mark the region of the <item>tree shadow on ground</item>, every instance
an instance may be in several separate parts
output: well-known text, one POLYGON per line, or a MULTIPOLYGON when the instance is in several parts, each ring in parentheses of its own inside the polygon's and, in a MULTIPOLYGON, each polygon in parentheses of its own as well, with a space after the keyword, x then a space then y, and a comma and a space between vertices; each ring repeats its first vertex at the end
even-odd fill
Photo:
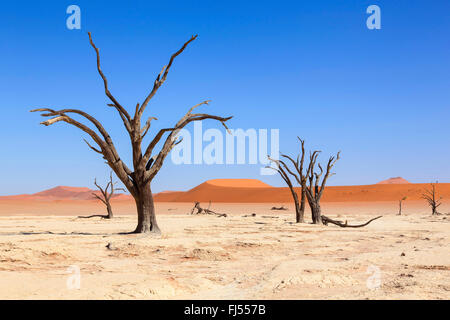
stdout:
POLYGON ((74 235, 86 235, 91 236, 89 235, 98 236, 109 236, 118 235, 131 234, 126 232, 108 233, 100 233, 80 232, 56 232, 46 231, 42 231, 40 232, 10 232, 0 233, 0 236, 5 236, 26 235, 63 235, 67 236, 74 235))

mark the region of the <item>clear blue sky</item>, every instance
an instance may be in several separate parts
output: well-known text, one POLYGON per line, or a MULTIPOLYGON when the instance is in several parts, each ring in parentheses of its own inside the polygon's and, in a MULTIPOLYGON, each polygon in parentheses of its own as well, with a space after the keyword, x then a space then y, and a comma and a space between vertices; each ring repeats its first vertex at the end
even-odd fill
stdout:
MULTIPOLYGON (((99 118, 110 132, 124 160, 130 157, 129 140, 116 113, 106 106, 107 101, 95 65, 95 54, 88 42, 87 31, 91 31, 102 56, 102 67, 110 82, 110 89, 120 102, 130 110, 145 98, 157 73, 176 49, 194 33, 200 36, 176 61, 166 83, 147 109, 147 114, 160 118, 154 129, 172 124, 191 106, 209 97, 213 100, 209 111, 222 115, 235 115, 229 126, 236 128, 280 128, 280 150, 291 155, 297 152, 297 134, 307 140, 307 148, 320 148, 325 156, 341 149, 343 158, 336 166, 336 175, 329 180, 332 185, 370 184, 394 176, 401 176, 413 182, 450 182, 450 37, 450 1, 356 1, 150 1, 26 1, 2 3, 0 11, 0 90, 1 122, 0 195, 30 193, 59 185, 92 186, 93 178, 106 179, 109 169, 98 155, 90 150, 81 139, 87 135, 63 123, 48 127, 40 126, 41 116, 27 112, 33 107, 82 108, 99 118), (81 6, 81 31, 66 29, 66 7, 71 4, 81 6), (368 30, 366 8, 373 3, 381 7, 381 30, 368 30)), ((284 185, 278 176, 263 177, 259 175, 260 165, 208 166, 174 166, 169 159, 153 184, 153 191, 184 190, 211 178, 257 178, 273 185, 284 185)))

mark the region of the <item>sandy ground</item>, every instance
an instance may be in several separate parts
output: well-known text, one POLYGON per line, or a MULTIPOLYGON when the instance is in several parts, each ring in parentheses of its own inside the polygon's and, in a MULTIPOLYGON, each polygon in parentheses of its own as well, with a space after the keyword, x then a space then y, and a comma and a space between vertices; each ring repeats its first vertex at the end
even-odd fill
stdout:
MULTIPOLYGON (((192 204, 176 203, 157 203, 158 220, 163 233, 161 237, 118 234, 135 229, 135 215, 119 215, 112 221, 97 218, 81 219, 71 216, 46 216, 0 215, 0 299, 277 299, 450 299, 450 293, 450 215, 431 216, 426 207, 405 204, 405 215, 397 216, 395 203, 361 204, 326 204, 324 211, 328 216, 357 223, 381 214, 382 218, 362 229, 345 229, 334 226, 316 226, 308 224, 293 224, 292 205, 289 211, 271 211, 268 204, 217 204, 212 209, 230 214, 225 218, 186 215, 192 204), (242 217, 255 212, 256 217, 242 217)), ((441 212, 449 212, 447 203, 441 212)))

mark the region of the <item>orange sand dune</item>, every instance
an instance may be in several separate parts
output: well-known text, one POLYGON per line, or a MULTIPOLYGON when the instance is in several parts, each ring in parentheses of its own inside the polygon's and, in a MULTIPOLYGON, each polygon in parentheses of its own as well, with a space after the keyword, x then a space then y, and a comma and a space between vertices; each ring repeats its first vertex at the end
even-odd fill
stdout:
MULTIPOLYGON (((272 187, 256 179, 218 179, 207 181, 187 191, 168 191, 154 194, 155 202, 192 202, 196 201, 203 202, 240 203, 291 203, 292 199, 289 189, 285 187, 272 187)), ((408 200, 420 200, 425 189, 429 188, 429 184, 388 184, 363 185, 357 186, 333 186, 327 187, 322 198, 322 202, 363 202, 396 201, 406 196, 408 200)), ((78 202, 80 206, 91 202, 95 206, 98 201, 92 195, 93 190, 86 188, 64 187, 57 187, 44 191, 29 195, 6 196, 0 197, 0 205, 3 209, 26 206, 30 207, 39 202, 54 203, 68 201, 74 205, 78 202)), ((450 183, 438 183, 437 188, 438 195, 450 200, 450 183)), ((130 195, 118 194, 113 198, 124 205, 133 205, 134 201, 130 195)))
POLYGON ((377 183, 378 184, 409 184, 410 182, 400 177, 392 177, 394 178, 390 178, 377 183))
MULTIPOLYGON (((15 200, 22 201, 27 200, 34 201, 32 200, 41 201, 64 200, 97 200, 93 195, 93 193, 100 195, 100 190, 92 190, 86 187, 77 187, 59 186, 53 188, 36 193, 32 194, 25 194, 10 196, 0 196, 0 201, 9 200, 15 200)), ((120 194, 114 194, 112 198, 124 199, 129 197, 128 195, 120 194)))
POLYGON ((204 184, 209 185, 223 187, 244 188, 264 188, 271 187, 271 186, 259 180, 255 179, 215 179, 204 182, 204 184))
MULTIPOLYGON (((208 181, 186 192, 174 192, 158 194, 155 195, 155 201, 164 202, 191 202, 195 201, 206 202, 210 201, 215 202, 246 203, 288 202, 292 201, 291 195, 288 188, 264 187, 239 187, 231 186, 233 182, 221 184, 211 183, 208 181)), ((325 202, 362 202, 385 201, 395 201, 407 196, 409 200, 420 200, 425 189, 429 188, 429 184, 409 184, 382 184, 355 186, 331 186, 326 188, 322 200, 325 202)), ((450 183, 438 183, 437 190, 440 196, 448 199, 450 196, 450 183)), ((261 185, 266 185, 261 182, 261 185)))
MULTIPOLYGON (((194 197, 196 197, 198 193, 204 192, 208 193, 210 188, 213 193, 216 188, 224 188, 223 192, 229 194, 230 192, 233 193, 237 190, 242 190, 242 188, 248 188, 260 190, 262 188, 274 188, 269 185, 259 180, 255 179, 213 179, 207 181, 192 189, 186 192, 178 191, 165 191, 158 193, 154 195, 155 201, 164 202, 170 202, 174 201, 179 202, 184 200, 174 200, 179 198, 183 199, 187 198, 190 199, 193 197, 186 194, 194 190, 201 189, 194 192, 194 197)), ((233 202, 228 200, 224 202, 233 202)), ((187 200, 190 202, 192 200, 187 200)))

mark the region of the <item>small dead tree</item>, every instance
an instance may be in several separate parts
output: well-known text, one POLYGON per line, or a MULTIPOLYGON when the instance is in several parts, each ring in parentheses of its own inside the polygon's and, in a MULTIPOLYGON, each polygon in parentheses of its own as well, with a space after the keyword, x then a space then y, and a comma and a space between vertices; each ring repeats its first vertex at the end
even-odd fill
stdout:
POLYGON ((335 156, 331 156, 328 161, 324 177, 320 183, 320 179, 324 172, 320 163, 317 163, 320 172, 316 172, 315 167, 317 160, 320 151, 315 151, 310 154, 310 160, 307 171, 307 175, 309 186, 307 183, 306 192, 308 202, 311 208, 311 211, 313 224, 323 224, 321 213, 320 201, 324 191, 326 183, 329 177, 335 174, 330 171, 335 164, 340 158, 340 152, 338 152, 336 158, 335 156))
POLYGON ((105 204, 105 205, 107 209, 107 215, 104 217, 107 219, 112 219, 113 217, 113 213, 110 201, 112 197, 116 191, 123 191, 125 192, 126 190, 122 188, 117 188, 114 186, 118 183, 113 181, 112 172, 110 174, 110 179, 105 188, 104 189, 99 185, 97 183, 95 178, 94 182, 95 186, 100 190, 101 196, 96 193, 92 193, 93 196, 98 199, 105 204))
POLYGON ((226 128, 225 122, 233 117, 222 117, 201 113, 192 113, 195 108, 208 104, 209 100, 200 103, 190 108, 186 114, 172 127, 160 129, 144 150, 142 144, 144 138, 149 131, 152 120, 158 120, 154 117, 149 117, 142 127, 141 122, 146 107, 166 80, 175 58, 183 52, 189 44, 195 40, 197 36, 193 36, 176 52, 170 58, 168 64, 164 66, 154 81, 152 88, 142 103, 137 103, 134 109, 134 116, 130 115, 126 108, 113 96, 108 87, 107 79, 100 67, 100 58, 99 49, 95 46, 90 33, 88 33, 90 43, 96 54, 98 72, 103 81, 105 94, 111 102, 108 106, 116 109, 130 138, 132 150, 132 157, 133 171, 128 167, 119 155, 110 135, 99 121, 86 112, 76 109, 68 109, 56 110, 48 108, 37 108, 30 112, 42 112, 41 116, 51 118, 40 123, 46 126, 61 122, 74 126, 88 134, 97 145, 93 147, 89 142, 84 140, 92 150, 102 155, 108 164, 135 200, 137 210, 138 222, 133 233, 161 233, 156 220, 154 202, 150 184, 161 168, 165 159, 174 146, 182 141, 177 139, 179 131, 190 123, 207 119, 218 121, 226 128), (71 117, 72 114, 81 117, 95 128, 78 121, 71 117), (159 151, 154 150, 164 136, 166 136, 159 151))
MULTIPOLYGON (((289 160, 295 168, 295 172, 289 168, 289 166, 282 160, 275 160, 270 158, 268 159, 277 165, 277 169, 275 169, 280 175, 288 186, 291 192, 292 196, 294 200, 296 212, 296 223, 304 223, 304 214, 306 202, 306 176, 303 171, 304 162, 305 154, 305 150, 304 145, 305 141, 297 137, 301 144, 301 153, 297 157, 295 161, 289 155, 282 154, 282 157, 289 160), (288 173, 295 178, 300 187, 301 194, 300 201, 297 193, 289 177, 288 173)), ((267 167, 273 169, 272 167, 267 167)))
POLYGON ((422 195, 422 198, 426 200, 431 208, 432 210, 432 215, 438 215, 439 213, 436 209, 441 205, 441 201, 442 197, 437 198, 436 191, 436 185, 435 183, 431 183, 431 188, 427 190, 426 189, 422 195))
POLYGON ((398 215, 401 215, 402 211, 402 202, 408 198, 405 196, 403 198, 399 200, 399 210, 398 215))

